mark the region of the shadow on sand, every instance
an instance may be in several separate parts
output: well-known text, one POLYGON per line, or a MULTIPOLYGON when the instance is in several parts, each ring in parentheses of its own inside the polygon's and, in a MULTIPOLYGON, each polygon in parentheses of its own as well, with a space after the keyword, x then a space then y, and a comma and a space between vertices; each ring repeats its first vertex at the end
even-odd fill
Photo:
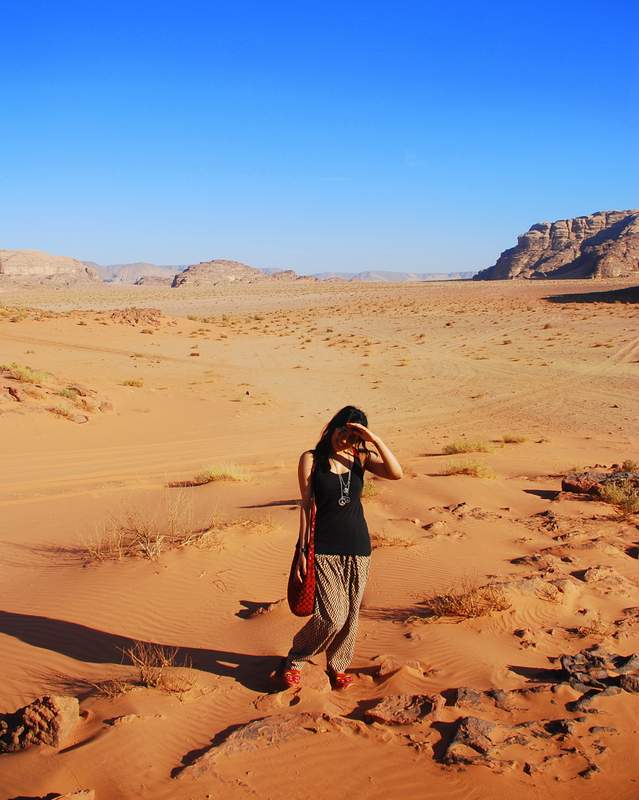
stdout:
MULTIPOLYGON (((79 661, 106 664, 131 664, 124 652, 135 644, 134 639, 98 630, 76 623, 40 616, 14 613, 0 610, 0 632, 20 640, 32 646, 50 650, 79 661)), ((274 690, 269 675, 279 664, 282 657, 273 655, 254 655, 221 650, 181 647, 177 647, 177 663, 190 663, 193 668, 217 675, 232 678, 253 691, 268 692, 274 690)), ((148 642, 154 644, 175 647, 172 643, 148 642)))
POLYGON ((606 291, 575 293, 545 296, 543 299, 553 303, 616 303, 635 304, 639 303, 639 286, 606 291))

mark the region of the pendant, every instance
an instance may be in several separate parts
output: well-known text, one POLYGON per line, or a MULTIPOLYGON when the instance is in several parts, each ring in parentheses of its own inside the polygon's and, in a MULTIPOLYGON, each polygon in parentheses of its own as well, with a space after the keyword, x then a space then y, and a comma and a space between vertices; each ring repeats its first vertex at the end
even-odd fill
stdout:
POLYGON ((338 503, 340 506, 344 506, 349 503, 350 503, 350 497, 348 496, 343 496, 339 498, 338 503))

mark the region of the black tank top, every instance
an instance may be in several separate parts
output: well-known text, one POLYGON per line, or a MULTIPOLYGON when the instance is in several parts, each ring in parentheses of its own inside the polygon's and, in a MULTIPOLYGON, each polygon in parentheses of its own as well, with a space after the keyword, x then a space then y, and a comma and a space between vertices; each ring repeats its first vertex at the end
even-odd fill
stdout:
MULTIPOLYGON (((325 472, 316 467, 314 471, 313 480, 316 508, 315 531, 315 553, 320 554, 371 556, 371 541, 360 498, 363 486, 363 477, 364 471, 359 459, 355 457, 350 474, 350 502, 341 507, 338 502, 342 494, 340 487, 340 476, 331 471, 325 472)), ((341 475, 342 482, 348 481, 348 474, 341 475)))

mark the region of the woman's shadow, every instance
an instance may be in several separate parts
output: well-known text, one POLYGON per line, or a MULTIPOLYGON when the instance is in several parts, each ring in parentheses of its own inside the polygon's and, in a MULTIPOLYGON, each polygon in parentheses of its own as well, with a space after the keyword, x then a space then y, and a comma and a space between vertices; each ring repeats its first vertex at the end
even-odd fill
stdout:
MULTIPOLYGON (((0 610, 0 632, 16 638, 32 646, 50 650, 80 661, 107 664, 132 664, 125 652, 136 644, 136 640, 115 634, 105 632, 76 623, 35 615, 22 614, 0 610)), ((176 664, 188 664, 195 669, 234 679, 249 689, 259 692, 274 691, 269 675, 280 664, 280 656, 261 656, 222 650, 211 650, 199 648, 177 647, 176 664)), ((147 644, 174 646, 156 642, 148 642, 147 644)))

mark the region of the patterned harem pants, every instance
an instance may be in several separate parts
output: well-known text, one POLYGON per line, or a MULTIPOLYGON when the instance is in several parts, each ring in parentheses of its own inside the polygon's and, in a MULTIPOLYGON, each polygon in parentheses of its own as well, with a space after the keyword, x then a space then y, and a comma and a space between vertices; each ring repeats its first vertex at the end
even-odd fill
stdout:
POLYGON ((350 664, 354 649, 358 626, 358 615, 368 575, 370 560, 368 556, 315 554, 316 587, 314 613, 306 624, 295 636, 286 660, 287 666, 299 669, 313 656, 326 651, 328 669, 335 673, 344 671, 350 664))

